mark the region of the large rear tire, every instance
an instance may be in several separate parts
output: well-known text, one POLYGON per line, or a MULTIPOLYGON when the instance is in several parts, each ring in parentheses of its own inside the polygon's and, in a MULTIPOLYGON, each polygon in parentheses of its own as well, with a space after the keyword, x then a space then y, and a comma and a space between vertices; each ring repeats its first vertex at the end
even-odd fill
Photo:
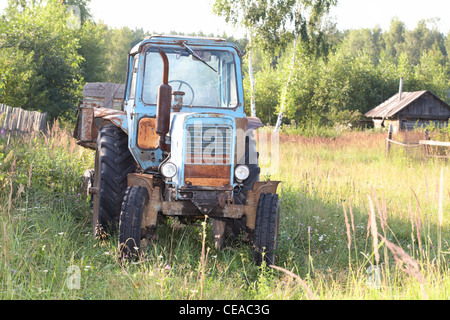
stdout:
POLYGON ((142 234, 142 218, 148 204, 149 198, 147 189, 143 187, 128 187, 126 190, 120 215, 119 228, 119 238, 118 242, 120 257, 122 259, 130 259, 138 257, 142 234))
POLYGON ((128 137, 122 129, 113 125, 105 125, 99 129, 96 153, 94 179, 94 190, 93 205, 94 209, 93 218, 94 235, 102 238, 117 229, 122 201, 124 197, 127 186, 127 175, 135 170, 136 166, 135 162, 128 148, 128 137))
POLYGON ((267 265, 275 265, 275 252, 277 245, 277 241, 280 209, 279 198, 277 194, 261 194, 259 199, 256 217, 255 231, 253 247, 253 256, 255 264, 260 266, 264 260, 267 265))

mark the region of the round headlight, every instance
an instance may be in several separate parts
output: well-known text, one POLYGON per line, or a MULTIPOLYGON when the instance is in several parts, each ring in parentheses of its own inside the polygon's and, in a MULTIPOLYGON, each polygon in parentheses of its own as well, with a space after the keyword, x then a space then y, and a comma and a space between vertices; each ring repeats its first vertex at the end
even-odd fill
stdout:
POLYGON ((162 175, 166 177, 167 178, 171 178, 175 176, 177 172, 177 168, 174 163, 169 162, 162 164, 161 171, 162 175))
POLYGON ((248 178, 250 173, 250 172, 249 168, 245 165, 240 165, 236 167, 235 171, 235 175, 237 179, 242 181, 248 178))

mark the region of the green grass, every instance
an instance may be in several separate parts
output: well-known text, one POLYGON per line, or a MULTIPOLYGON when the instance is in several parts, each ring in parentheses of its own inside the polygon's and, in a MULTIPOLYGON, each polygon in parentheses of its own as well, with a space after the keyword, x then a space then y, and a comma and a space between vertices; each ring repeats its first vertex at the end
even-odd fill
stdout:
POLYGON ((442 161, 422 161, 395 148, 390 158, 384 156, 384 134, 364 132, 346 133, 327 138, 306 138, 294 135, 281 137, 279 172, 269 172, 270 163, 263 158, 263 175, 283 182, 280 189, 282 203, 277 266, 293 272, 293 277, 284 272, 253 266, 250 246, 240 242, 222 251, 215 251, 209 225, 180 226, 175 221, 167 220, 158 226, 158 240, 146 247, 139 261, 124 267, 118 263, 117 236, 101 242, 92 237, 91 204, 80 194, 81 176, 85 169, 92 168, 94 152, 77 146, 69 133, 55 125, 48 138, 41 135, 14 139, 7 146, 7 137, 0 137, 0 293, 0 299, 240 299, 248 300, 286 299, 448 299, 450 292, 448 261, 450 232, 449 167, 442 161), (371 210, 369 196, 374 204, 378 233, 405 251, 417 264, 416 268, 403 256, 397 263, 392 252, 378 236, 378 262, 375 257, 373 238, 367 227, 371 210), (75 274, 79 271, 79 289, 69 289, 75 274), (349 224, 348 232, 343 207, 345 206, 349 222, 351 207, 354 228, 349 224), (440 176, 443 167, 444 191, 440 197, 440 176), (387 226, 383 229, 379 215, 387 214, 387 226), (444 220, 439 220, 440 198, 444 220), (202 241, 206 246, 202 261, 202 241), (312 291, 313 296, 307 293, 305 286, 312 291), (348 235, 352 239, 349 249, 348 235))

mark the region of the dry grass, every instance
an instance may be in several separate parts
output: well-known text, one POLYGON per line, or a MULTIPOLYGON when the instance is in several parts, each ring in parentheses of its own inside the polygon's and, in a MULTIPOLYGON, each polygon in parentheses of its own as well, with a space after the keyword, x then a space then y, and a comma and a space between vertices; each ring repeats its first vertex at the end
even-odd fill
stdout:
MULTIPOLYGON (((274 180, 281 180, 285 204, 283 215, 286 222, 283 226, 292 234, 306 232, 306 226, 313 226, 312 230, 317 230, 317 238, 312 231, 308 246, 311 252, 314 268, 299 270, 299 275, 307 273, 307 277, 328 278, 325 274, 337 274, 337 278, 326 282, 325 287, 341 287, 341 283, 337 284, 335 279, 344 278, 350 286, 343 290, 348 293, 357 291, 364 299, 373 294, 358 286, 367 287, 362 280, 367 270, 377 271, 367 278, 370 283, 382 284, 377 299, 381 297, 412 297, 406 292, 398 292, 393 288, 400 282, 409 281, 398 275, 396 269, 420 282, 419 296, 425 299, 434 295, 429 288, 432 281, 448 281, 447 257, 450 220, 450 198, 442 196, 449 193, 449 168, 447 162, 415 156, 394 147, 390 158, 385 157, 385 133, 353 132, 334 138, 310 138, 282 135, 280 139, 279 171, 274 174, 266 163, 262 173, 274 180), (346 275, 339 274, 343 270, 344 252, 348 257, 346 275), (402 265, 390 265, 391 254, 395 261, 403 261, 402 265), (325 244, 322 239, 333 239, 325 244)), ((289 261, 284 268, 290 269, 289 261)))

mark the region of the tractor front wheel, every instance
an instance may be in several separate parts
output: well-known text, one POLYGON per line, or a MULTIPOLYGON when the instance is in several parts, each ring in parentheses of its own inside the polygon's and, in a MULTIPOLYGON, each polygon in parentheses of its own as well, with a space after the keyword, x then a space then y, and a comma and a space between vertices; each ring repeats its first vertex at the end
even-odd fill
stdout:
POLYGON ((122 206, 119 223, 119 251, 121 259, 128 258, 134 258, 138 256, 142 233, 141 229, 142 225, 142 218, 149 200, 149 196, 146 188, 142 187, 128 187, 126 190, 122 206))
POLYGON ((280 209, 279 198, 277 194, 261 194, 259 200, 257 210, 255 227, 253 249, 253 256, 255 264, 260 266, 264 260, 267 265, 275 264, 275 250, 276 250, 279 220, 279 215, 280 209))

